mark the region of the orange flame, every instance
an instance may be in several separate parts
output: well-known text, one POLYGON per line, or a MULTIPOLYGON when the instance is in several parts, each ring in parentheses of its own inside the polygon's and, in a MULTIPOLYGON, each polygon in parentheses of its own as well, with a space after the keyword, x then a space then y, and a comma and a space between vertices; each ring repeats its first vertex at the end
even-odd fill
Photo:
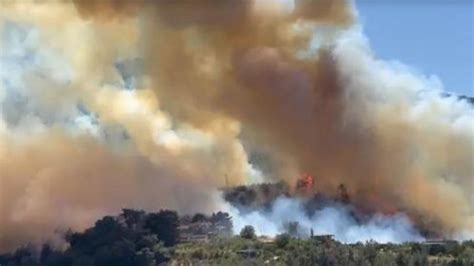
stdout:
POLYGON ((314 189, 315 181, 313 176, 309 174, 305 173, 298 179, 297 178, 296 189, 299 191, 304 192, 311 191, 314 189))

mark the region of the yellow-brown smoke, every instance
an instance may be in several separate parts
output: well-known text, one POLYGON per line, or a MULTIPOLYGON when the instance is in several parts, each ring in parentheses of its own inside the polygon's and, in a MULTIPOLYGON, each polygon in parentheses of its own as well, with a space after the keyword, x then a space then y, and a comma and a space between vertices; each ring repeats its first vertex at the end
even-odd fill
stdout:
POLYGON ((474 142, 473 109, 465 103, 429 95, 421 100, 418 93, 430 86, 429 82, 405 70, 395 70, 385 63, 374 59, 362 37, 349 34, 357 27, 351 6, 345 1, 262 1, 201 0, 161 1, 78 0, 71 3, 47 1, 33 4, 20 1, 0 4, 2 24, 14 22, 41 30, 41 37, 33 45, 34 49, 52 51, 72 69, 66 83, 54 77, 61 68, 57 66, 25 73, 22 77, 28 89, 23 93, 35 112, 11 115, 22 111, 15 105, 2 105, 0 136, 0 249, 49 238, 59 228, 82 229, 100 215, 117 211, 122 207, 156 209, 165 207, 186 211, 213 209, 217 203, 212 193, 226 182, 240 184, 247 182, 250 167, 248 152, 265 151, 269 161, 279 162, 267 177, 275 179, 295 177, 299 171, 315 175, 317 190, 336 194, 338 184, 344 183, 356 204, 375 212, 391 208, 415 213, 441 224, 447 233, 459 230, 473 230, 473 147, 474 142), (132 91, 123 89, 122 78, 116 67, 117 61, 136 58, 142 59, 144 67, 132 91), (78 104, 97 117, 96 131, 70 129, 62 122, 78 115, 78 104))

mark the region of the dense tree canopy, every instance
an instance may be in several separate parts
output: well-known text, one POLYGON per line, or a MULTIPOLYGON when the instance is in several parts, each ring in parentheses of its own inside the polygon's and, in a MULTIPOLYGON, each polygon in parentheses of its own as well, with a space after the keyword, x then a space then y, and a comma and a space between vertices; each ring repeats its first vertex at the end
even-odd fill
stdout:
POLYGON ((94 226, 82 232, 70 233, 65 237, 70 247, 63 251, 56 251, 48 245, 43 246, 40 253, 36 252, 37 248, 31 247, 22 248, 11 254, 0 255, 0 265, 4 266, 23 265, 27 266, 48 265, 64 266, 69 265, 93 266, 97 265, 104 266, 123 266, 146 265, 153 265, 170 260, 169 250, 165 247, 175 245, 178 241, 178 230, 179 220, 176 211, 163 210, 157 213, 146 214, 144 211, 125 209, 118 217, 106 216, 96 222, 94 226))
POLYGON ((252 239, 256 238, 255 230, 253 226, 247 225, 241 230, 240 235, 242 238, 247 239, 252 239))
POLYGON ((474 241, 459 243, 455 241, 448 241, 432 244, 427 243, 381 244, 373 242, 350 244, 343 244, 329 238, 315 236, 307 239, 301 239, 289 233, 285 233, 268 242, 256 237, 254 228, 250 225, 243 228, 239 236, 231 237, 216 236, 208 241, 194 241, 179 244, 178 227, 181 222, 188 223, 194 221, 232 227, 231 217, 226 213, 219 212, 208 216, 203 214, 194 219, 190 217, 180 219, 176 212, 167 210, 149 214, 139 210, 126 209, 117 217, 107 216, 97 221, 94 226, 82 232, 69 233, 65 236, 69 246, 66 250, 57 250, 46 244, 40 248, 33 246, 26 246, 11 253, 0 255, 0 266, 7 266, 146 266, 150 266, 173 262, 179 265, 306 265, 404 265, 431 265, 470 266, 474 265, 474 241))

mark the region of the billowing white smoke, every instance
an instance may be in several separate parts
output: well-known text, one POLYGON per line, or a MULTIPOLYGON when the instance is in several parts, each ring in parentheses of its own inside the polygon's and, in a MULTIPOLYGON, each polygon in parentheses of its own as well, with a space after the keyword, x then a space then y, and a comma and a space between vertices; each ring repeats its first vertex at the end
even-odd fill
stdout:
MULTIPOLYGON (((213 197, 218 187, 264 180, 263 176, 284 178, 300 171, 308 171, 322 178, 317 183, 331 189, 343 181, 363 203, 390 204, 439 220, 449 230, 461 230, 460 237, 471 237, 474 230, 473 164, 474 108, 455 98, 438 97, 443 85, 435 78, 423 78, 409 69, 375 59, 366 39, 353 23, 345 1, 331 1, 332 6, 318 1, 296 1, 302 5, 289 17, 287 8, 267 10, 263 0, 256 4, 257 12, 239 4, 248 1, 221 1, 223 9, 206 7, 214 1, 172 1, 178 6, 159 6, 156 14, 138 14, 124 5, 106 7, 116 1, 95 1, 106 4, 102 8, 93 1, 77 1, 78 6, 64 1, 0 1, 0 162, 0 251, 28 243, 50 239, 58 228, 84 229, 103 215, 118 213, 123 206, 153 211, 164 207, 189 212, 218 210, 222 201, 213 197), (269 150, 272 169, 249 164, 249 148, 269 150), (322 134, 341 119, 347 130, 322 134), (310 38, 314 51, 305 51, 300 59, 300 50, 310 38), (316 32, 313 25, 335 25, 316 32), (183 2, 197 5, 181 12, 183 2), (244 148, 245 133, 251 144, 244 148), (247 53, 239 46, 249 46, 247 53), (344 102, 344 108, 333 102, 344 102)), ((397 242, 420 239, 404 215, 386 216, 376 215, 362 224, 357 223, 345 206, 325 207, 308 218, 297 199, 279 199, 270 213, 261 211, 242 214, 231 208, 237 232, 244 224, 253 224, 260 234, 278 234, 284 221, 297 220, 306 235, 312 227, 316 234, 333 233, 338 240, 349 242, 372 239, 383 242, 397 242)), ((142 1, 125 1, 132 6, 142 1)), ((167 1, 144 1, 151 4, 167 1)))
POLYGON ((315 211, 313 215, 309 216, 305 212, 303 204, 300 200, 293 198, 279 198, 274 202, 270 211, 258 210, 247 212, 242 212, 235 208, 229 206, 229 210, 233 219, 235 233, 238 233, 245 225, 252 225, 256 229, 256 233, 260 235, 274 236, 281 233, 285 232, 285 224, 292 222, 298 222, 298 235, 303 236, 309 236, 312 228, 315 235, 330 234, 334 235, 335 239, 342 242, 349 243, 362 242, 372 240, 382 243, 400 243, 410 241, 420 241, 423 239, 420 235, 414 228, 408 218, 402 214, 398 214, 387 216, 380 214, 376 214, 366 221, 360 223, 351 215, 349 207, 340 205, 329 206, 315 211))

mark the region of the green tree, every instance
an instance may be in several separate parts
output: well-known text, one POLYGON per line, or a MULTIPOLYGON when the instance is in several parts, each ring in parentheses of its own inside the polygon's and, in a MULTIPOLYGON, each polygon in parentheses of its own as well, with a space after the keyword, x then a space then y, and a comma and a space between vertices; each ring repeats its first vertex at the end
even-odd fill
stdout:
POLYGON ((132 241, 124 240, 114 242, 114 243, 110 245, 104 246, 98 249, 95 258, 95 264, 103 266, 126 266, 133 265, 135 258, 135 245, 132 241))
POLYGON ((196 213, 192 218, 191 222, 194 223, 205 222, 209 219, 204 214, 200 213, 196 213))
POLYGON ((174 211, 167 210, 163 210, 158 213, 149 214, 145 223, 145 228, 149 229, 150 231, 158 236, 159 240, 163 242, 166 247, 173 246, 179 241, 179 233, 178 229, 179 223, 179 219, 178 214, 174 211))
POLYGON ((79 252, 89 255, 94 255, 100 247, 112 245, 115 242, 125 239, 129 239, 130 241, 134 242, 137 234, 129 229, 123 226, 113 217, 109 216, 105 216, 105 217, 97 221, 94 227, 88 229, 83 233, 74 233, 69 236, 68 240, 72 249, 79 252))
POLYGON ((256 237, 255 230, 253 226, 249 225, 247 225, 242 229, 240 233, 240 237, 241 237, 245 239, 255 239, 256 237))
POLYGON ((123 217, 128 228, 138 229, 142 227, 145 219, 146 218, 146 214, 143 210, 125 209, 127 208, 123 209, 122 208, 122 212, 121 216, 123 217))
POLYGON ((275 242, 276 246, 281 249, 285 247, 289 242, 291 238, 290 234, 284 233, 277 236, 275 242))

